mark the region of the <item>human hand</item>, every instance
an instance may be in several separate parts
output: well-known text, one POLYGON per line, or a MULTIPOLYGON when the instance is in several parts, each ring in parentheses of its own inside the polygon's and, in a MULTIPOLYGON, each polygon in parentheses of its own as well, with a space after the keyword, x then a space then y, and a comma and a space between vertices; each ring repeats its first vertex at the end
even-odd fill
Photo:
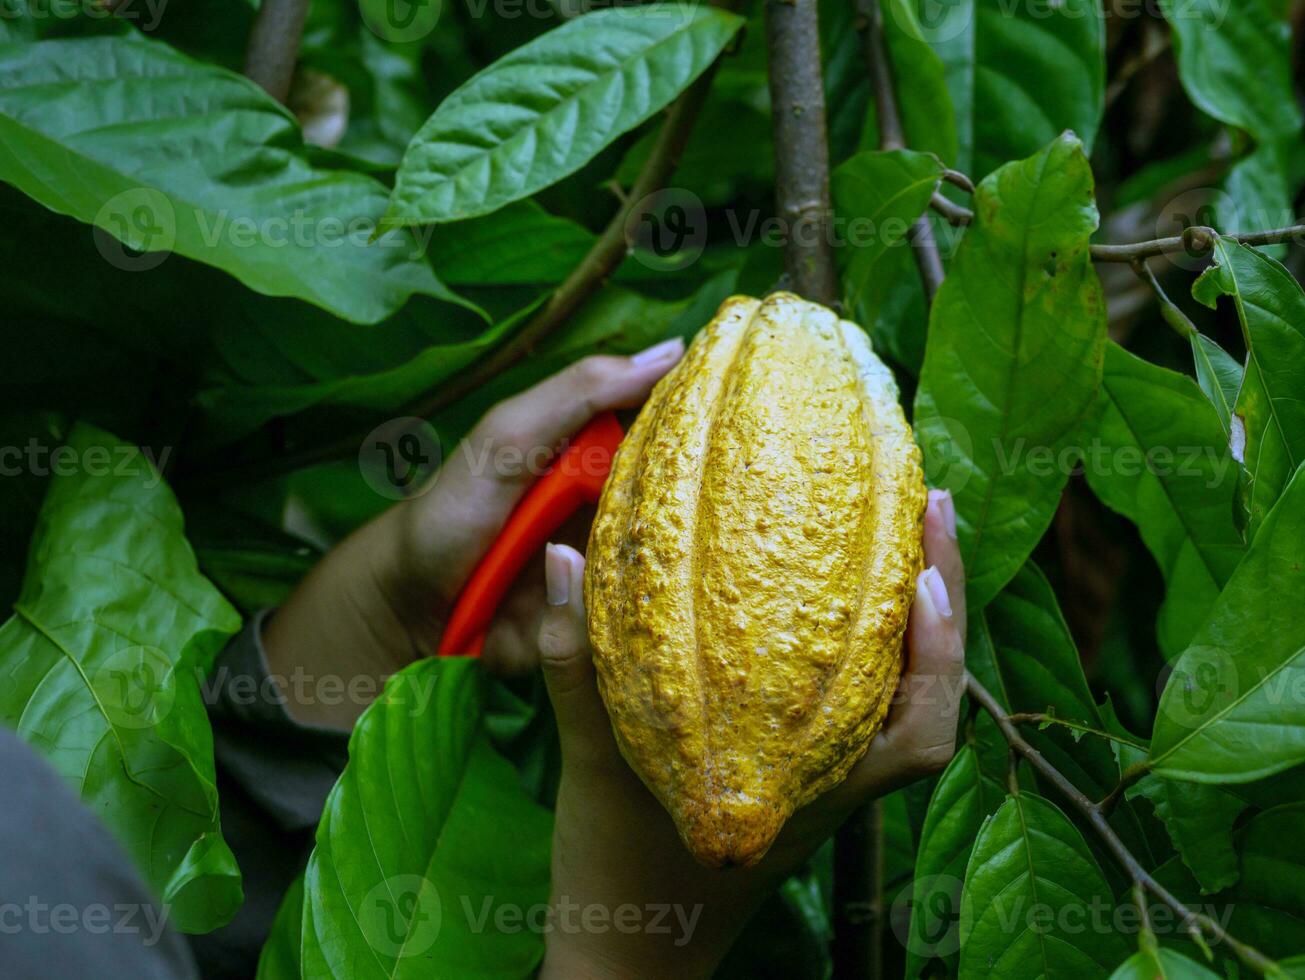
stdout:
MULTIPOLYGON (((437 649, 446 618, 473 569, 495 539, 515 505, 557 447, 603 410, 638 406, 684 351, 677 338, 630 357, 591 356, 494 407, 449 455, 426 489, 383 513, 340 543, 309 574, 264 627, 263 639, 273 677, 306 676, 310 681, 331 678, 339 697, 286 696, 287 710, 301 723, 348 729, 378 692, 385 677, 437 649)), ((542 553, 533 572, 528 567, 507 595, 487 636, 482 656, 488 670, 506 674, 526 672, 538 664, 537 632, 544 605, 542 553)), ((559 533, 559 539, 583 544, 592 513, 581 514, 559 533)))
POLYGON ((668 815, 621 757, 596 682, 582 599, 583 557, 567 545, 551 545, 545 558, 549 607, 538 636, 544 673, 557 718, 564 761, 554 829, 552 880, 555 925, 549 936, 542 978, 674 977, 678 980, 709 976, 754 908, 843 822, 856 806, 943 768, 952 756, 964 679, 965 607, 964 574, 955 535, 955 510, 949 493, 931 491, 924 526, 925 555, 930 567, 920 576, 907 630, 907 665, 886 724, 844 783, 793 815, 764 859, 754 867, 724 871, 703 868, 689 855, 668 815), (619 908, 643 910, 644 918, 627 915, 642 928, 589 930, 574 928, 575 910, 597 907, 613 922, 619 908), (651 904, 672 910, 660 922, 670 933, 652 930, 651 904))

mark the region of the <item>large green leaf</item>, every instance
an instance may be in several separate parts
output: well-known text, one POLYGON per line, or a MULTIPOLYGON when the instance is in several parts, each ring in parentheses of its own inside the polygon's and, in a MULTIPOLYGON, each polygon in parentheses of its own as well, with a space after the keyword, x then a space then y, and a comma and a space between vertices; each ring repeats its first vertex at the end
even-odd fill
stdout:
POLYGON ((182 513, 155 468, 137 449, 83 424, 47 462, 55 471, 33 538, 25 581, 13 615, 0 629, 0 719, 45 755, 116 834, 158 895, 171 907, 171 923, 186 931, 205 932, 229 920, 241 902, 240 875, 220 832, 211 733, 199 683, 218 651, 240 625, 239 616, 200 574, 182 531, 182 513))
POLYGON ((1127 952, 1119 932, 1091 925, 1113 904, 1110 889, 1078 830, 1053 804, 1033 794, 1023 793, 1010 797, 980 830, 966 872, 962 909, 959 975, 962 980, 983 977, 1017 980, 1033 977, 1070 978, 1100 975, 1112 969, 1127 952))
MULTIPOLYGON (((1083 728, 1104 733, 1109 727, 1088 686, 1077 649, 1048 580, 1034 563, 1029 561, 978 618, 979 635, 991 652, 992 664, 985 670, 996 683, 1009 710, 1020 712, 1045 712, 1080 727, 1075 732, 1060 724, 1025 732, 1025 737, 1070 780, 1092 798, 1101 798, 1116 786, 1121 770, 1110 743, 1099 734, 1084 735, 1083 728)), ((1110 818, 1115 829, 1137 854, 1147 855, 1150 845, 1132 804, 1118 807, 1110 818)))
POLYGON ((253 83, 228 71, 190 60, 161 43, 131 32, 122 36, 0 43, 0 176, 49 208, 97 226, 104 258, 124 269, 149 271, 174 252, 222 269, 260 293, 301 298, 353 322, 375 323, 398 309, 414 294, 457 300, 437 279, 411 231, 394 231, 371 246, 367 243, 386 205, 385 187, 370 177, 312 164, 292 117, 253 83), (127 248, 158 254, 136 255, 127 248))
POLYGON ((1287 487, 1187 651, 1177 663, 1161 697, 1151 748, 1151 762, 1160 774, 1206 783, 1247 782, 1269 776, 1305 760, 1305 700, 1298 695, 1305 686, 1305 589, 1305 470, 1303 466, 1287 487))
POLYGON ((390 225, 442 222, 482 215, 534 193, 575 172, 612 141, 659 111, 711 64, 743 22, 738 16, 716 9, 665 4, 600 10, 576 19, 519 48, 473 77, 447 98, 414 137, 399 168, 395 189, 385 220, 390 225))
POLYGON ((844 261, 843 282, 844 307, 854 313, 858 323, 873 324, 897 278, 887 273, 889 263, 884 261, 891 249, 907 250, 906 235, 914 221, 925 211, 942 174, 941 163, 931 154, 899 150, 886 152, 868 151, 855 155, 835 169, 831 177, 831 187, 839 224, 846 236, 846 246, 838 251, 844 261))
MULTIPOLYGON (((948 164, 955 164, 960 151, 955 115, 943 62, 925 38, 914 0, 878 0, 883 11, 884 39, 892 69, 906 143, 915 149, 931 152, 948 164)), ((862 132, 861 145, 863 149, 877 149, 879 136, 874 100, 870 99, 867 111, 867 123, 862 132)))
POLYGON ((1149 774, 1126 792, 1130 799, 1140 795, 1150 800, 1179 854, 1198 882, 1203 893, 1215 892, 1235 882, 1238 874, 1232 834, 1234 822, 1246 808, 1246 802, 1216 786, 1170 779, 1153 774, 1149 774))
POLYGON ((364 713, 350 739, 349 763, 327 801, 305 877, 301 966, 305 976, 354 980, 457 976, 520 978, 535 968, 543 952, 543 936, 529 923, 539 921, 548 900, 551 821, 547 812, 528 799, 509 763, 492 750, 483 729, 480 664, 467 659, 422 660, 391 679, 380 698, 364 713))
MULTIPOLYGON (((1154 876, 1190 906, 1199 905, 1223 923, 1231 935, 1271 957, 1296 956, 1305 948, 1305 893, 1299 885, 1305 877, 1305 836, 1299 832, 1305 817, 1305 803, 1295 803, 1264 810, 1239 829, 1235 836, 1239 868, 1238 884, 1210 899, 1202 898, 1191 875, 1175 858, 1157 869, 1154 876)), ((1215 964, 1222 976, 1242 975, 1233 954, 1224 943, 1210 947, 1220 961, 1215 964)), ((1175 930, 1174 938, 1183 939, 1181 930, 1175 930)))
POLYGON ((1298 132, 1302 124, 1291 81, 1290 32, 1286 23, 1274 14, 1266 0, 1239 0, 1234 7, 1221 0, 1161 0, 1160 7, 1173 30, 1181 80, 1192 101, 1210 116, 1262 138, 1275 134, 1286 135, 1298 132))
POLYGON ((532 201, 523 201, 500 209, 492 214, 434 230, 430 240, 432 262, 444 281, 459 286, 552 285, 565 279, 580 262, 594 242, 594 236, 575 222, 551 215, 532 201))
POLYGON ((1292 83, 1290 31, 1282 11, 1275 11, 1271 0, 1239 0, 1235 8, 1220 0, 1162 0, 1161 9, 1173 29, 1180 79, 1191 100, 1210 117, 1248 132, 1258 145, 1231 169, 1224 184, 1227 197, 1219 202, 1218 223, 1227 232, 1282 226, 1294 223, 1291 201, 1297 182, 1290 179, 1289 143, 1298 142, 1302 121, 1292 83))
POLYGON ((1167 592, 1159 623, 1161 647, 1174 657, 1188 644, 1245 550, 1232 518, 1239 475, 1214 407, 1190 378, 1143 361, 1112 342, 1107 348, 1093 444, 1087 453, 1085 472, 1092 489, 1109 506, 1135 523, 1166 579, 1167 592))
POLYGON ((962 882, 976 836, 985 820, 1000 807, 1006 789, 981 771, 976 751, 968 745, 958 751, 940 779, 932 795, 921 831, 912 889, 911 918, 905 944, 907 951, 907 976, 918 976, 930 957, 942 958, 954 973, 959 946, 958 917, 962 882))
POLYGON ((943 60, 959 135, 960 150, 956 166, 979 179, 1008 161, 1025 157, 1067 128, 1079 134, 1090 151, 1103 112, 1105 80, 1105 32, 1100 0, 1068 0, 1053 4, 1012 4, 1004 0, 952 0, 946 3, 916 0, 923 34, 943 60))
POLYGON ((1064 445, 1095 398, 1101 375, 1106 323, 1103 290, 1088 255, 1088 240, 1098 224, 1091 171, 1079 140, 1067 133, 1028 160, 1007 165, 983 181, 975 196, 976 221, 962 242, 932 309, 925 360, 915 407, 915 424, 931 482, 954 490, 971 604, 981 608, 1020 568, 1050 522, 1070 469, 1064 445))
POLYGON ((1240 453, 1248 480, 1249 530, 1253 535, 1285 485, 1305 457, 1305 367, 1305 293, 1289 271, 1276 261, 1231 239, 1221 238, 1214 249, 1214 264, 1193 285, 1193 296, 1213 308, 1222 294, 1233 297, 1248 351, 1243 381, 1234 406, 1234 418, 1240 421, 1241 439, 1234 433, 1234 454, 1240 453))

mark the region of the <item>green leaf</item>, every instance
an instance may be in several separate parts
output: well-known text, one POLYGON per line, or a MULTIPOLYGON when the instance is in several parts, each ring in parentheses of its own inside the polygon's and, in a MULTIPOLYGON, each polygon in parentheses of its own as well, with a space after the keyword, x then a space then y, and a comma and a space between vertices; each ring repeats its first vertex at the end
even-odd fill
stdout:
POLYGON ((300 980, 301 974, 300 955, 304 894, 304 877, 299 875, 286 892, 275 916, 269 936, 262 949, 259 960, 256 980, 300 980))
POLYGON ((883 9, 884 39, 893 68, 897 98, 902 118, 902 124, 908 145, 935 154, 944 162, 955 163, 960 151, 955 113, 947 86, 946 71, 942 60, 925 39, 913 0, 880 0, 883 9))
POLYGON ((391 225, 445 222, 482 215, 534 193, 575 172, 612 141, 661 110, 711 64, 743 22, 738 16, 712 8, 657 5, 603 9, 577 18, 506 55, 462 85, 442 103, 413 139, 402 161, 385 223, 391 225))
POLYGON ((1162 695, 1151 745, 1151 762, 1159 774, 1206 783, 1248 782, 1268 776, 1305 761, 1305 701, 1297 695, 1305 684, 1305 561, 1305 473, 1304 466, 1287 487, 1187 651, 1177 663, 1162 695))
POLYGON ((1192 101, 1209 116, 1263 138, 1273 134, 1295 134, 1302 125, 1291 82, 1290 33, 1286 24, 1273 14, 1265 0, 1238 0, 1235 8, 1220 0, 1161 0, 1160 6, 1173 31, 1181 81, 1192 101))
POLYGON ((1158 946, 1135 953, 1110 975, 1110 980, 1219 980, 1218 976, 1200 964, 1170 949, 1158 946))
MULTIPOLYGON (((1073 639, 1047 578, 1030 560, 979 617, 981 625, 973 645, 977 653, 985 643, 990 651, 991 665, 977 666, 976 675, 993 691, 992 683, 1011 712, 1044 712, 1079 726, 1079 731, 1055 724, 1024 731, 1025 738, 1082 791, 1099 800, 1117 785, 1121 770, 1113 749, 1117 743, 1107 741, 1099 734, 1083 734, 1082 727, 1105 733, 1111 728, 1093 698, 1073 639)), ((1110 819, 1115 830, 1138 855, 1148 855, 1151 847, 1133 804, 1117 807, 1110 819)))
POLYGON ((1242 366, 1225 351, 1213 339, 1196 332, 1191 337, 1193 357, 1198 385, 1215 408, 1226 440, 1230 437, 1230 420, 1243 377, 1242 366))
POLYGON ((240 628, 239 616, 200 574, 183 534, 181 511, 157 471, 139 450, 89 426, 76 426, 62 450, 33 538, 24 585, 12 617, 0 629, 0 719, 47 757, 118 837, 153 889, 171 909, 170 922, 186 932, 204 932, 229 921, 241 902, 240 872, 220 833, 211 733, 199 682, 228 637, 240 628))
POLYGON ((529 925, 548 901, 551 816, 527 798, 508 762, 492 750, 483 729, 480 664, 463 658, 420 661, 389 680, 381 697, 361 717, 350 739, 348 766, 327 800, 306 874, 301 966, 306 977, 341 976, 356 980, 454 976, 518 978, 529 974, 543 954, 543 935, 529 925))
POLYGON ((913 222, 925 211, 941 177, 942 166, 932 154, 903 150, 883 152, 865 152, 855 155, 835 169, 830 178, 837 218, 846 233, 847 246, 838 252, 843 261, 844 307, 855 312, 858 323, 873 323, 896 280, 888 274, 885 259, 891 249, 910 250, 905 238, 913 222))
POLYGON ((1125 793, 1130 799, 1142 796, 1150 800, 1182 859, 1199 883, 1203 895, 1216 892, 1234 883, 1238 875, 1232 832, 1234 822, 1246 808, 1246 802, 1218 787, 1169 779, 1149 773, 1125 793))
POLYGON ((1091 171, 1079 140, 1067 133, 1027 161, 1009 164, 983 181, 975 194, 976 220, 962 242, 932 309, 925 360, 915 406, 915 425, 931 484, 954 490, 970 602, 976 608, 984 606, 1021 567, 1050 522, 1070 469, 1062 450, 1097 395, 1105 343, 1105 300, 1088 252, 1089 238, 1097 226, 1091 171))
POLYGON ((443 281, 460 286, 553 285, 565 279, 583 258, 595 241, 594 236, 575 222, 552 215, 531 200, 502 207, 492 214, 433 230, 429 245, 432 263, 443 281))
POLYGON ((133 33, 122 36, 0 43, 0 176, 50 209, 97 226, 101 252, 109 262, 125 269, 149 270, 176 253, 224 270, 258 293, 303 299, 350 321, 373 324, 396 311, 415 293, 461 303, 435 276, 410 231, 394 231, 373 245, 367 243, 385 207, 385 187, 368 176, 313 165, 292 117, 253 83, 231 72, 190 60, 158 42, 133 33))
MULTIPOLYGON (((1294 803, 1261 812, 1239 829, 1235 835, 1240 871, 1238 884, 1222 892, 1214 899, 1200 899, 1195 881, 1176 858, 1155 870, 1155 878, 1189 905, 1199 905, 1223 923, 1230 935, 1272 957, 1290 957, 1305 949, 1305 894, 1299 884, 1305 876, 1305 836, 1299 832, 1305 817, 1305 803, 1294 803)), ((1215 944, 1210 948, 1222 960, 1215 966, 1224 977, 1241 975, 1236 959, 1225 944, 1215 944)))
POLYGON ((1233 506, 1239 476, 1214 408, 1190 378, 1148 363, 1111 342, 1107 347, 1098 414, 1085 468, 1088 484, 1102 501, 1134 523, 1163 573, 1168 588, 1159 623, 1161 647, 1173 658, 1188 644, 1243 554, 1244 547, 1233 521, 1233 506))
POLYGON ((962 908, 959 976, 1004 978, 1100 976, 1126 955, 1122 937, 1113 929, 1090 926, 1102 907, 1113 908, 1112 894, 1080 833, 1053 804, 1033 794, 1023 793, 1010 797, 980 830, 966 873, 962 908))
POLYGON ((1105 24, 1099 0, 1068 0, 1053 4, 1012 4, 997 0, 953 0, 947 3, 917 3, 923 34, 943 61, 959 134, 960 151, 955 166, 979 179, 1008 161, 1026 157, 1068 128, 1079 134, 1089 153, 1103 113, 1105 81, 1105 24))
POLYGON ((905 943, 907 950, 906 976, 918 977, 930 957, 942 958, 954 974, 959 946, 958 916, 962 882, 976 836, 985 820, 999 808, 1006 792, 1000 783, 982 773, 975 750, 967 745, 958 751, 939 780, 930 801, 921 834, 911 891, 911 918, 905 943))
POLYGON ((1214 309, 1221 294, 1233 297, 1248 351, 1244 377, 1234 408, 1234 418, 1240 421, 1244 439, 1233 438, 1234 455, 1240 455, 1248 481, 1249 530, 1252 536, 1300 463, 1305 460, 1305 400, 1299 395, 1305 387, 1305 293, 1289 271, 1278 262, 1231 239, 1221 238, 1214 247, 1214 264, 1193 285, 1193 296, 1214 309))

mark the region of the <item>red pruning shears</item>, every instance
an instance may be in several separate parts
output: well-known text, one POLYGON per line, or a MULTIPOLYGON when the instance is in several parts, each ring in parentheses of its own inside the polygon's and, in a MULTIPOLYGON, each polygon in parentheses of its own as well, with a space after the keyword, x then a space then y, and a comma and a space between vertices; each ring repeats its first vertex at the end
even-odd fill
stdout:
POLYGON ((476 567, 455 604, 437 651, 439 656, 480 656, 486 632, 502 599, 528 560, 583 503, 597 503, 624 432, 613 412, 601 413, 586 425, 517 504, 494 543, 476 567))

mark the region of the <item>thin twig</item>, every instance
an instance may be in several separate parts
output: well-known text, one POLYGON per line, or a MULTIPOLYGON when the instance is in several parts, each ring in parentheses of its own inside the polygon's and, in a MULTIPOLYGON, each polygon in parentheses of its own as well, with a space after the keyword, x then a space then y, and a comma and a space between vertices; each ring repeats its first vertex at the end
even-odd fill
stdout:
POLYGON ((973 221, 974 215, 971 210, 950 201, 939 192, 935 192, 930 202, 930 208, 954 226, 961 227, 968 225, 973 221))
POLYGON ((1085 734, 1090 734, 1106 740, 1145 750, 1145 745, 1084 724, 1043 712, 1021 712, 1008 715, 1013 724, 1036 724, 1040 726, 1054 725, 1085 734))
MULTIPOLYGON (((522 360, 561 326, 602 286, 628 253, 627 228, 631 214, 648 196, 663 188, 678 164, 720 64, 719 58, 671 106, 647 160, 614 216, 580 262, 534 317, 507 341, 448 382, 399 408, 395 415, 430 418, 481 387, 522 360)), ((238 481, 249 482, 290 472, 306 467, 355 455, 366 432, 358 432, 300 449, 267 449, 264 432, 258 461, 243 466, 231 460, 246 455, 239 444, 221 454, 220 469, 195 470, 186 475, 210 487, 238 481)), ((735 9, 736 0, 715 3, 723 9, 735 9)))
POLYGON ((804 297, 827 306, 836 306, 840 298, 830 232, 831 210, 826 119, 816 0, 768 0, 765 6, 769 82, 774 134, 777 213, 788 229, 784 266, 795 291, 804 297))
POLYGON ((263 0, 255 17, 248 41, 244 69, 244 74, 267 91, 273 98, 284 104, 289 94, 304 25, 310 0, 263 0))
MULTIPOLYGON (((1195 943, 1202 946, 1207 933, 1216 943, 1224 943, 1242 963, 1263 975, 1280 976, 1281 971, 1277 964, 1258 950, 1234 938, 1213 918, 1195 911, 1183 903, 1146 871, 1109 824, 1105 803, 1095 804, 1022 736, 1010 716, 991 693, 967 671, 967 692, 993 719, 1011 749, 1023 758, 1081 814, 1134 884, 1148 891, 1177 914, 1195 943)), ((1107 802, 1121 794, 1126 780, 1136 781, 1146 770, 1146 766, 1136 766, 1127 771, 1119 786, 1107 798, 1107 802)))
POLYGON ((971 179, 965 174, 957 170, 948 168, 943 171, 942 178, 944 182, 950 183, 969 194, 973 194, 976 189, 971 179))
POLYGON ((1171 300, 1154 274, 1145 258, 1138 258, 1129 264, 1136 275, 1150 286, 1160 305, 1162 318, 1182 337, 1189 340, 1198 333, 1197 328, 1181 309, 1171 300))

